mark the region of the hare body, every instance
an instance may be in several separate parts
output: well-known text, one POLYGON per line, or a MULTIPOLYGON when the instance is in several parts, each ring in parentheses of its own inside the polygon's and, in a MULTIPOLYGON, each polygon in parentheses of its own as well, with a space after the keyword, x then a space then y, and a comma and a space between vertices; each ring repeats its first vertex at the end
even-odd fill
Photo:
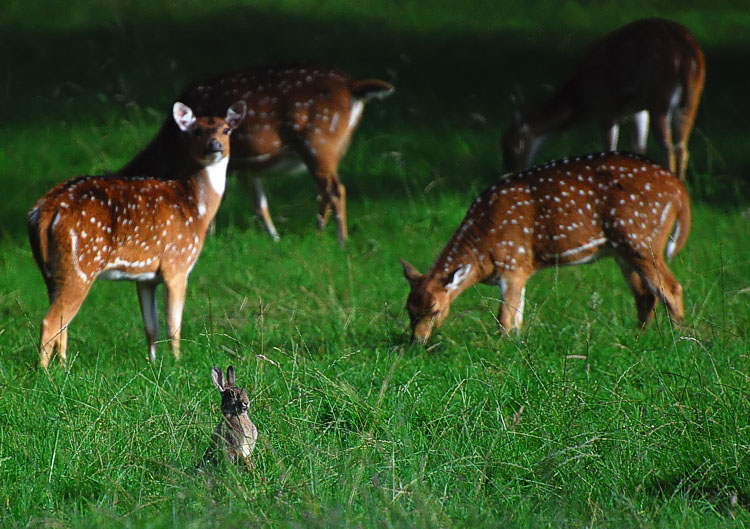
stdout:
POLYGON ((216 464, 223 453, 234 465, 238 460, 250 465, 250 457, 255 447, 258 435, 258 430, 248 416, 249 401, 246 391, 242 388, 236 387, 234 368, 230 365, 227 369, 227 376, 225 381, 221 370, 216 366, 211 369, 213 383, 221 393, 222 399, 222 419, 214 430, 209 447, 204 458, 204 462, 216 464))
POLYGON ((225 416, 215 429, 211 438, 211 444, 213 448, 214 460, 216 455, 223 451, 232 463, 236 463, 238 459, 248 460, 254 450, 258 435, 257 429, 253 422, 249 419, 247 412, 238 416, 225 416))

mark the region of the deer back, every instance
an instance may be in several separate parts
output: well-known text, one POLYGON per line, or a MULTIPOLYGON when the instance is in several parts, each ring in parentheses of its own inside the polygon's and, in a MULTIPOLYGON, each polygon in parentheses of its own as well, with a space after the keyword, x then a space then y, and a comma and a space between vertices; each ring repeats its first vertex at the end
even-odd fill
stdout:
POLYGON ((187 136, 182 152, 186 159, 180 160, 181 178, 166 180, 149 177, 123 177, 83 176, 59 184, 37 202, 28 215, 28 226, 34 254, 46 278, 75 274, 81 280, 87 283, 97 278, 149 280, 172 273, 187 273, 193 266, 200 252, 207 227, 217 210, 224 190, 224 181, 229 152, 229 134, 242 115, 230 109, 226 120, 212 117, 195 119, 191 112, 181 116, 189 125, 184 132, 187 136))
MULTIPOLYGON (((686 188, 668 171, 636 155, 613 153, 603 153, 550 162, 530 170, 511 175, 485 190, 471 205, 465 218, 433 266, 433 270, 448 273, 462 264, 473 263, 477 268, 493 274, 522 268, 531 272, 547 266, 585 262, 604 248, 644 256, 663 253, 671 228, 679 212, 689 206, 686 188)), ((681 232, 683 239, 689 230, 689 224, 681 232)))
POLYGON ((233 163, 262 167, 273 163, 277 157, 295 151, 307 160, 329 154, 338 158, 360 120, 365 101, 372 97, 381 97, 392 92, 394 88, 390 84, 377 80, 356 81, 335 70, 303 66, 261 68, 229 74, 196 83, 185 90, 181 98, 194 106, 198 114, 209 114, 232 100, 241 99, 248 105, 247 118, 232 139, 233 163))

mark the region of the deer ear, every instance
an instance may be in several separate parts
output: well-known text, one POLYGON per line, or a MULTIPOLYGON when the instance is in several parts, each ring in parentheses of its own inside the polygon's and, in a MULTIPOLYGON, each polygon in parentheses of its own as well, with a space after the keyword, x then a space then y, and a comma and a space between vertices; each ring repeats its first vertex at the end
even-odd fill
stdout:
POLYGON ((457 269, 454 273, 451 282, 447 284, 445 288, 449 291, 452 291, 458 288, 465 281, 469 274, 471 270, 472 264, 466 264, 457 269))
POLYGON ((214 384, 220 392, 223 392, 225 388, 224 389, 223 373, 218 367, 214 366, 211 370, 212 379, 214 384))
POLYGON ((405 278, 410 282, 408 283, 414 283, 419 281, 424 277, 414 266, 409 263, 402 258, 400 258, 401 263, 403 268, 405 278))
POLYGON ((186 105, 180 102, 176 102, 173 107, 173 117, 176 123, 182 131, 188 131, 196 121, 193 111, 186 105))
POLYGON ((245 118, 247 110, 247 106, 244 100, 239 100, 229 107, 225 121, 233 129, 237 128, 241 124, 245 118))
POLYGON ((229 365, 227 369, 227 386, 230 387, 236 387, 235 382, 235 372, 233 366, 229 365))

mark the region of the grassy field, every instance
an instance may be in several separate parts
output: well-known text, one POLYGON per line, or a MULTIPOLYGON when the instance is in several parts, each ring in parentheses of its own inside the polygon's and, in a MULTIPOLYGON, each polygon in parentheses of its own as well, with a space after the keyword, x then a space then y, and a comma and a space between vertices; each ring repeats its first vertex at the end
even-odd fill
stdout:
MULTIPOLYGON (((559 2, 409 1, 311 2, 281 1, 229 2, 77 1, 56 5, 11 0, 0 6, 0 163, 4 202, 0 217, 0 527, 257 527, 742 527, 750 524, 750 179, 750 114, 747 107, 750 17, 744 2, 559 2), (458 224, 475 194, 501 175, 500 134, 511 116, 513 96, 534 102, 562 78, 589 42, 606 31, 645 15, 667 16, 690 26, 708 57, 707 84, 693 135, 688 183, 693 201, 693 230, 686 248, 670 265, 685 289, 686 326, 672 328, 661 307, 654 326, 639 334, 632 297, 613 262, 541 272, 529 284, 523 334, 502 340, 495 330, 499 291, 480 285, 460 297, 428 348, 410 346, 404 304, 407 291, 398 256, 425 270, 458 224), (259 227, 240 182, 231 178, 216 226, 191 277, 183 329, 183 359, 177 364, 161 342, 157 362, 149 363, 133 284, 97 283, 70 328, 70 369, 38 370, 36 346, 47 297, 26 240, 24 216, 35 199, 63 178, 120 167, 150 139, 182 85, 196 77, 250 65, 290 60, 335 65, 357 77, 379 77, 396 84, 396 95, 370 104, 340 171, 349 192, 350 245, 338 247, 332 226, 320 238, 314 233, 315 185, 305 174, 268 182, 270 205, 283 240, 274 244, 259 227), (221 415, 208 368, 232 363, 251 397, 251 417, 261 431, 252 473, 229 467, 207 474, 194 470, 221 415)), ((598 150, 598 133, 586 128, 549 139, 537 160, 598 150)))

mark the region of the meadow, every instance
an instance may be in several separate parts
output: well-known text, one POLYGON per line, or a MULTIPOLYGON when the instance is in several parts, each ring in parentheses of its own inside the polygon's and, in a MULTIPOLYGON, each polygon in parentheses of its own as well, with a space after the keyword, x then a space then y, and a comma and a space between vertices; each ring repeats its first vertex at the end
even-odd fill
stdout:
MULTIPOLYGON (((0 209, 0 527, 182 527, 743 527, 750 524, 750 184, 748 85, 750 17, 744 2, 444 1, 360 2, 278 0, 159 3, 151 0, 53 3, 10 0, 0 6, 0 165, 3 205, 0 209), (629 21, 653 14, 686 23, 707 54, 707 83, 690 144, 692 154, 687 180, 693 203, 693 229, 687 245, 670 266, 685 290, 686 324, 674 328, 660 305, 655 323, 641 333, 632 297, 614 262, 541 272, 528 283, 524 332, 502 339, 497 332, 498 289, 477 285, 457 300, 448 319, 426 347, 411 345, 404 303, 408 289, 399 261, 401 255, 424 272, 447 241, 476 194, 503 174, 499 140, 517 101, 536 101, 562 79, 593 39, 629 21), (274 244, 253 215, 252 196, 231 176, 215 228, 190 278, 182 332, 182 359, 176 363, 162 341, 156 362, 149 363, 134 285, 97 282, 70 328, 68 369, 38 370, 38 329, 48 301, 26 239, 25 215, 35 200, 62 179, 120 167, 150 140, 181 88, 192 79, 245 66, 286 61, 331 64, 359 78, 382 78, 398 89, 386 100, 371 102, 339 171, 349 196, 350 244, 339 247, 333 226, 315 235, 315 183, 305 174, 268 180, 269 201, 282 240, 274 244), (208 473, 195 470, 219 416, 220 397, 210 381, 210 366, 236 366, 238 384, 249 389, 251 418, 261 431, 251 473, 227 465, 208 473)), ((585 127, 548 139, 537 161, 600 150, 597 130, 585 127)))

